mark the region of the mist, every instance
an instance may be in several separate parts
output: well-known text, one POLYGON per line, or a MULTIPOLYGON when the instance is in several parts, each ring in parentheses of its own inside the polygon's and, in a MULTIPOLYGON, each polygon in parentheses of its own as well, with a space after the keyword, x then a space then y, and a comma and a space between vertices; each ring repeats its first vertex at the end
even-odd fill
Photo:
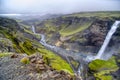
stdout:
POLYGON ((12 14, 15 13, 17 14, 20 13, 18 14, 23 13, 42 13, 40 14, 45 13, 54 13, 52 14, 60 13, 64 14, 78 12, 93 11, 120 11, 120 0, 0 0, 0 12, 1 14, 12 13, 12 14))

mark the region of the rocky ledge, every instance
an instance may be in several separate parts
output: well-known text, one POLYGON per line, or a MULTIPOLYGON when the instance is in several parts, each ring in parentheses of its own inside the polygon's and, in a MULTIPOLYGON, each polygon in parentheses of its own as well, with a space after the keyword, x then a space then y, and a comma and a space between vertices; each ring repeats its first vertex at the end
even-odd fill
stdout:
POLYGON ((64 71, 58 71, 45 64, 43 57, 39 54, 34 54, 30 56, 29 56, 22 54, 13 54, 12 56, 4 57, 0 58, 0 80, 74 80, 75 78, 75 77, 64 71))

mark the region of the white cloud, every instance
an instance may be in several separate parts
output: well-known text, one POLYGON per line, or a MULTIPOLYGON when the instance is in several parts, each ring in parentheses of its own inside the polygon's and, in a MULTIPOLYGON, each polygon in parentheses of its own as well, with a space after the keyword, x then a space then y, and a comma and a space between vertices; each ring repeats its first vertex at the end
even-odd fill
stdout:
POLYGON ((107 10, 120 10, 120 1, 118 0, 2 0, 3 4, 0 6, 0 10, 4 12, 13 13, 34 13, 38 12, 40 13, 44 12, 57 13, 69 13, 73 12, 88 11, 92 11, 107 10))

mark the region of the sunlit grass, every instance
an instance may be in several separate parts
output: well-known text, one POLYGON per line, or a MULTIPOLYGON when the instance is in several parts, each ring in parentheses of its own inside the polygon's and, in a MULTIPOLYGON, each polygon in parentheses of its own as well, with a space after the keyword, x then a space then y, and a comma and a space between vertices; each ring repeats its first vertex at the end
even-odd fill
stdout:
POLYGON ((82 25, 78 25, 80 24, 76 25, 70 26, 66 28, 61 30, 60 33, 62 36, 67 36, 72 35, 79 32, 83 31, 88 28, 91 24, 93 22, 89 22, 85 23, 82 25))
POLYGON ((100 18, 109 17, 120 17, 120 12, 111 12, 107 11, 109 12, 85 12, 72 14, 65 16, 64 17, 72 16, 83 17, 100 17, 98 18, 102 17, 100 18))
POLYGON ((0 52, 0 57, 4 57, 14 54, 12 52, 0 52))

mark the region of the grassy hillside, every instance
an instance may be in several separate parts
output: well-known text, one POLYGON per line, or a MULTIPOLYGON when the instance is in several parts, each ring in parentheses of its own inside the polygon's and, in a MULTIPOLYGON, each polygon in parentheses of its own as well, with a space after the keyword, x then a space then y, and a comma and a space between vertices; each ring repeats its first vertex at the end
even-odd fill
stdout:
POLYGON ((119 11, 117 12, 107 11, 109 12, 85 12, 77 13, 66 15, 63 17, 68 17, 72 16, 73 18, 73 16, 82 17, 95 17, 104 18, 109 17, 107 18, 112 17, 120 17, 120 12, 119 11))
POLYGON ((89 27, 92 23, 92 20, 91 22, 87 22, 82 24, 77 24, 71 25, 68 27, 67 28, 63 28, 63 29, 59 31, 62 37, 63 36, 67 36, 72 35, 79 32, 83 31, 89 27))
POLYGON ((24 53, 28 55, 34 54, 35 53, 39 53, 43 55, 45 60, 46 64, 50 65, 53 68, 59 70, 65 70, 71 73, 73 73, 73 72, 69 64, 64 60, 60 57, 49 50, 48 50, 38 42, 40 41, 36 39, 39 39, 35 37, 37 36, 33 35, 33 34, 31 31, 29 34, 29 29, 27 32, 26 29, 20 28, 16 21, 13 20, 14 22, 13 21, 11 25, 11 19, 5 18, 1 18, 0 29, 0 37, 3 39, 5 40, 3 40, 0 40, 0 46, 4 46, 2 47, 0 47, 0 57, 6 56, 12 53, 22 53, 20 54, 24 53), (12 46, 8 45, 7 45, 8 43, 9 40, 9 42, 11 45, 12 46), (3 43, 3 42, 4 41, 5 44, 6 42, 7 44, 6 45, 1 43, 3 43), (16 30, 16 26, 13 25, 17 25, 18 28, 16 30), (10 50, 8 49, 12 49, 11 48, 15 50, 10 50), (12 27, 12 31, 11 29, 12 27), (6 25, 8 26, 5 26, 6 25))

